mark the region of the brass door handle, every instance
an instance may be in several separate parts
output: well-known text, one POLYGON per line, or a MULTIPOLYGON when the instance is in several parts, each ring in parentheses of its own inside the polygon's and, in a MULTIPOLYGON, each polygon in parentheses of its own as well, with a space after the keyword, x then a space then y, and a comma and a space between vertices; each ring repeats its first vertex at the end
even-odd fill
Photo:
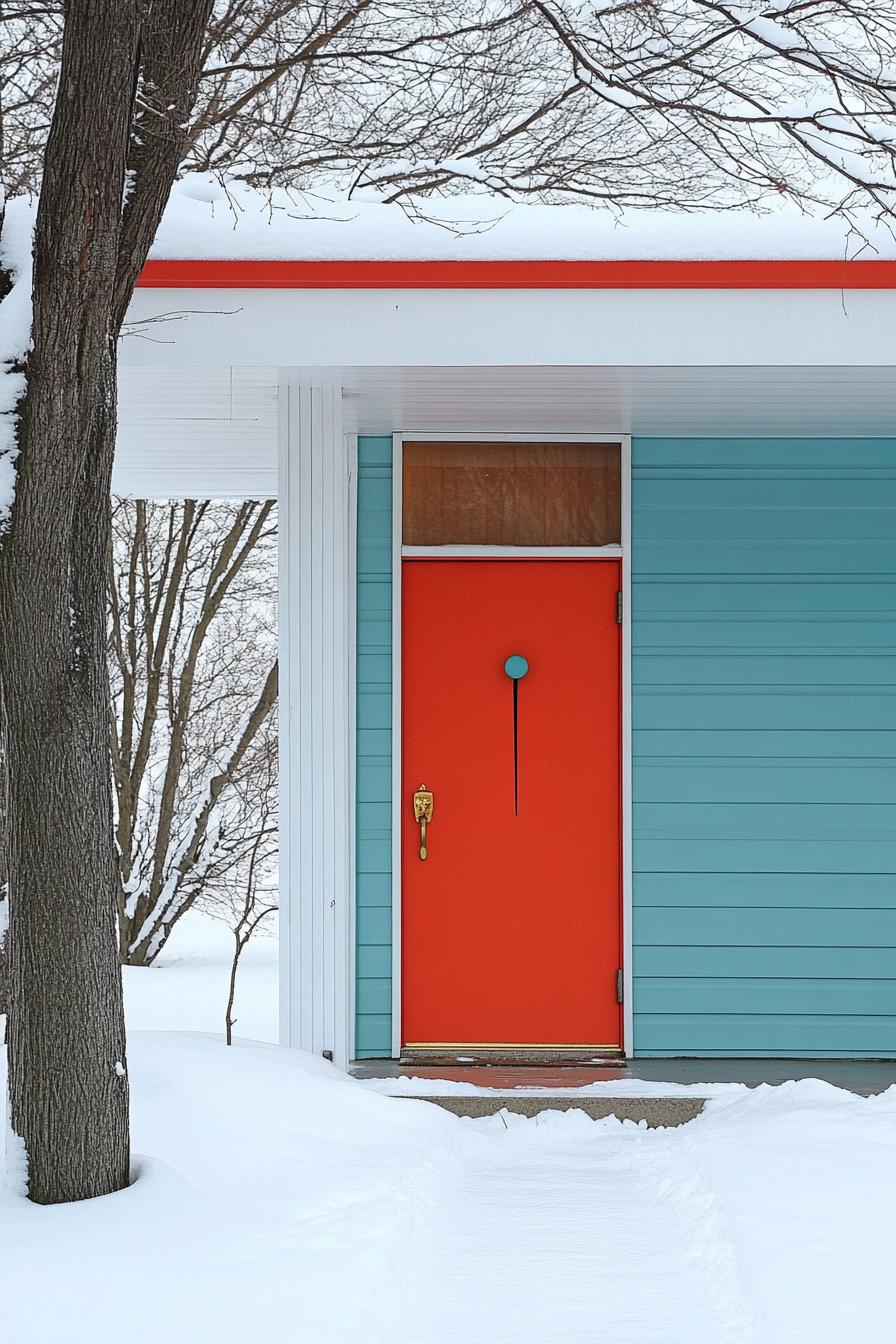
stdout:
POLYGON ((420 825, 420 835, 419 858, 424 861, 427 857, 427 824, 432 820, 434 797, 432 792, 427 790, 422 784, 413 796, 415 822, 420 825))

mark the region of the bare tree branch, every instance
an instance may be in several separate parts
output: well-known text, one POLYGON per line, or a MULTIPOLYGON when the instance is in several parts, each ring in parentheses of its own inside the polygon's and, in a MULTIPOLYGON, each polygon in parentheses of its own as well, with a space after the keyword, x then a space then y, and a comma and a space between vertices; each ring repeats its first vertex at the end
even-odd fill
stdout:
POLYGON ((276 737, 269 729, 277 692, 276 641, 276 533, 271 502, 156 504, 121 500, 114 509, 115 565, 111 574, 109 659, 113 694, 110 733, 114 766, 121 889, 119 899, 120 956, 130 962, 154 961, 178 919, 227 872, 236 882, 262 816, 274 815, 274 805, 250 786, 257 774, 271 775, 269 756, 276 758, 276 737), (125 608, 133 613, 125 636, 120 629, 125 608), (268 670, 259 679, 259 660, 268 670))
MULTIPOLYGON (((314 0, 218 0, 201 44, 182 49, 196 106, 188 125, 178 119, 189 96, 168 108, 165 78, 185 20, 179 0, 158 0, 179 22, 147 30, 159 48, 158 73, 141 84, 134 161, 137 177, 152 182, 152 162, 169 166, 180 153, 184 166, 265 186, 373 191, 415 213, 426 212, 428 199, 462 190, 551 201, 585 201, 611 208, 665 207, 685 210, 769 207, 782 197, 852 216, 864 209, 891 220, 896 191, 896 11, 890 0, 775 0, 765 8, 737 0, 651 0, 588 4, 575 0, 533 0, 483 7, 478 0, 400 0, 388 7, 352 0, 322 6, 314 0)), ((22 51, 12 62, 6 127, 12 191, 30 181, 26 165, 40 147, 59 27, 55 10, 12 5, 9 12, 22 51)), ((145 209, 129 196, 125 225, 145 209)), ((145 247, 144 238, 133 249, 130 276, 145 247)), ((158 221, 155 205, 144 216, 158 221)))

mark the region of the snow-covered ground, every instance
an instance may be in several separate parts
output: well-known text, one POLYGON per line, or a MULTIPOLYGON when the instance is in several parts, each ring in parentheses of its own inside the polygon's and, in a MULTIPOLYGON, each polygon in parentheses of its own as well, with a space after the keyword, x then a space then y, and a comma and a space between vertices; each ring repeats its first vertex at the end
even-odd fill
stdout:
MULTIPOLYGON (((567 1344, 606 1340, 618 1344, 817 1344, 892 1337, 891 1262, 896 1236, 896 1090, 865 1100, 815 1081, 723 1092, 689 1126, 663 1131, 554 1111, 532 1120, 506 1113, 480 1120, 461 1120, 425 1101, 389 1097, 340 1075, 322 1060, 244 1039, 229 1050, 210 1031, 219 1027, 226 990, 226 935, 195 919, 156 970, 128 973, 129 1050, 136 1182, 110 1199, 53 1209, 35 1208, 24 1200, 15 1166, 0 1200, 0 1334, 5 1344, 227 1344, 302 1340, 315 1344, 504 1344, 525 1339, 567 1344)), ((241 1030, 268 1034, 273 1024, 274 940, 257 943, 242 994, 241 1030)))
MULTIPOLYGON (((179 922, 155 964, 148 968, 124 968, 125 1005, 129 1030, 169 1030, 223 1033, 234 938, 227 923, 194 910, 179 922)), ((241 957, 238 970, 234 1034, 239 1037, 274 1043, 278 1035, 278 950, 275 917, 268 918, 248 944, 241 957)))

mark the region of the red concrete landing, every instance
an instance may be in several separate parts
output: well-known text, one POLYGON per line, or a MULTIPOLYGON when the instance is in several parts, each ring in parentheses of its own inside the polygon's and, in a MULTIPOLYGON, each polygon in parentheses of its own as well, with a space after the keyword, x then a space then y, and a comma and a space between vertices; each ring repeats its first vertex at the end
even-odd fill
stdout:
POLYGON ((564 1089, 581 1087, 598 1082, 615 1082, 626 1076, 626 1070, 620 1067, 554 1066, 488 1066, 482 1065, 460 1066, 408 1065, 391 1067, 388 1072, 356 1067, 351 1071, 361 1076, 407 1077, 464 1083, 497 1089, 530 1088, 564 1089))

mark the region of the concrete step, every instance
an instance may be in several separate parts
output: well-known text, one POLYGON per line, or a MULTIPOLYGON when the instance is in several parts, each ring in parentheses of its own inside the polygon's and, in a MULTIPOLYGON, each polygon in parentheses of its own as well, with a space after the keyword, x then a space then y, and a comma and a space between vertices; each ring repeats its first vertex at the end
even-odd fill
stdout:
POLYGON ((436 1104, 458 1116, 477 1118, 496 1114, 502 1110, 531 1117, 548 1110, 581 1110, 593 1120, 609 1116, 646 1123, 649 1128, 679 1126, 695 1118, 703 1109, 706 1098, 698 1096, 617 1096, 597 1095, 575 1096, 559 1093, 552 1095, 467 1094, 440 1095, 421 1092, 416 1098, 412 1092, 401 1091, 400 1099, 411 1098, 436 1104))

